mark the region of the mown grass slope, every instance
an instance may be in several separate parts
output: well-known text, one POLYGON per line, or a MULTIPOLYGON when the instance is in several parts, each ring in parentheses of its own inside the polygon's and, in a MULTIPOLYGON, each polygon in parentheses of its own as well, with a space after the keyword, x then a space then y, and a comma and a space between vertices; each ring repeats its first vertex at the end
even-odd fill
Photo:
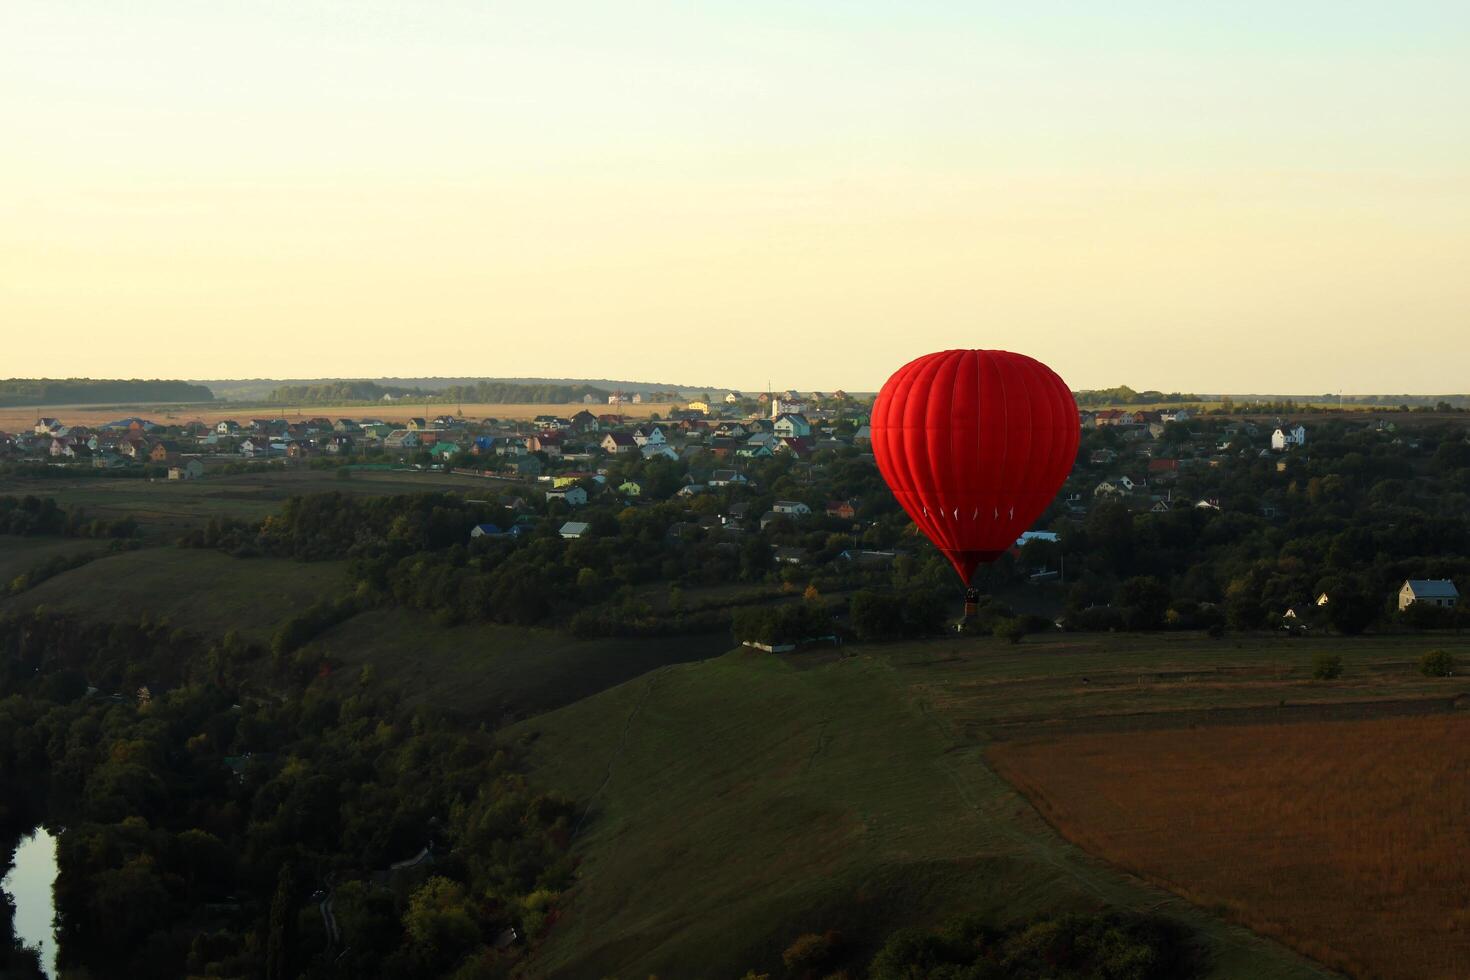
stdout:
POLYGON ((281 624, 322 598, 338 595, 345 586, 344 565, 337 562, 302 563, 277 559, 238 559, 212 551, 168 547, 146 548, 107 556, 56 576, 0 605, 7 612, 22 612, 41 605, 49 610, 77 613, 103 622, 134 621, 143 615, 166 618, 177 626, 217 637, 233 629, 249 640, 266 641, 281 624))
POLYGON ((347 680, 357 677, 361 668, 371 666, 379 681, 398 686, 410 703, 422 703, 458 713, 479 714, 495 722, 506 717, 522 717, 565 705, 661 666, 722 654, 730 642, 726 634, 645 638, 601 638, 580 640, 561 631, 492 624, 441 625, 425 614, 397 607, 362 613, 319 637, 311 648, 339 667, 338 675, 347 680))
POLYGON ((82 554, 89 554, 106 550, 108 542, 103 540, 46 537, 23 537, 0 535, 0 588, 17 576, 27 573, 52 558, 67 558, 82 554))
POLYGON ((1046 910, 1111 904, 1165 909, 1185 920, 1207 942, 1211 976, 1302 977, 1319 975, 1315 967, 1285 950, 1105 868, 1055 835, 1028 804, 986 766, 979 746, 955 740, 911 680, 881 652, 846 658, 809 654, 787 659, 741 652, 703 663, 668 667, 516 727, 509 734, 532 741, 536 780, 590 802, 576 845, 584 861, 561 920, 542 951, 540 969, 552 977, 737 977, 750 967, 781 972, 780 952, 799 933, 837 928, 854 942, 858 964, 895 929, 971 910, 1013 919, 1046 910))

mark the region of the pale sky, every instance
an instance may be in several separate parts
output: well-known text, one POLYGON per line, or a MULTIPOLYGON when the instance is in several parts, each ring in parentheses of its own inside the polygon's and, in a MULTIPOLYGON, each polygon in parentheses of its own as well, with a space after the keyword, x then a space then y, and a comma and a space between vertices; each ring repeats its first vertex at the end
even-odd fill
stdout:
POLYGON ((1075 387, 1130 386, 1206 391, 1468 392, 1470 377, 1470 2, 1322 0, 1200 2, 618 2, 2 0, 0 33, 0 376, 339 377, 462 375, 592 377, 734 386, 872 390, 909 358, 943 347, 1004 347, 1041 357, 1075 387))

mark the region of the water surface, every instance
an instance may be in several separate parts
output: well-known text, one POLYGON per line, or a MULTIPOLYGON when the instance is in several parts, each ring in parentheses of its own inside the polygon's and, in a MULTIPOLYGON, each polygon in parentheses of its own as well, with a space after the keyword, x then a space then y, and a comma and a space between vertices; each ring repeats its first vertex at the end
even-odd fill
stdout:
POLYGON ((13 867, 0 883, 0 888, 10 895, 15 905, 14 929, 21 942, 40 951, 41 965, 47 976, 54 979, 57 948, 54 924, 53 884, 57 875, 56 840, 44 827, 39 827, 22 840, 16 852, 13 867))

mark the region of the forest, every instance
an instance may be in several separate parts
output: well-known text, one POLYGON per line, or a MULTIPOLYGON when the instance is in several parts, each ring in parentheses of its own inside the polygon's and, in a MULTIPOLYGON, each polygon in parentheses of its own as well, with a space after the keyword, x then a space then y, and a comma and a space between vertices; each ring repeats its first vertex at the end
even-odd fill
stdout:
POLYGON ((64 825, 56 897, 62 923, 62 966, 109 976, 421 977, 502 975, 550 920, 572 868, 565 852, 575 811, 571 800, 535 792, 523 776, 516 749, 486 733, 399 703, 365 678, 343 689, 231 634, 213 641, 156 621, 98 624, 39 613, 0 621, 0 820, 10 838, 38 819, 64 825), (340 938, 324 946, 320 905, 330 895, 340 938))
POLYGON ((282 404, 332 404, 381 400, 386 394, 398 399, 431 402, 461 402, 487 404, 530 403, 562 404, 582 401, 589 394, 599 403, 604 403, 611 392, 585 384, 520 384, 505 382, 481 381, 435 389, 381 385, 377 382, 344 380, 305 385, 280 385, 268 395, 268 402, 282 404))
POLYGON ((0 406, 32 406, 98 404, 119 403, 208 402, 214 399, 212 391, 207 387, 176 380, 99 380, 75 379, 0 379, 0 406))

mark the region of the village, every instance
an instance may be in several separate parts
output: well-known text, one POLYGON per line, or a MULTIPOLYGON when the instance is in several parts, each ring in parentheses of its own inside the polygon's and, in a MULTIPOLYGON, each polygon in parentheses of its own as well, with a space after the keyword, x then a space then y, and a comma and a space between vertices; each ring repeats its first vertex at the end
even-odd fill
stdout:
MULTIPOLYGON (((0 433, 0 459, 15 466, 185 482, 281 468, 332 469, 343 479, 360 472, 438 473, 483 479, 489 495, 509 502, 504 518, 480 523, 469 535, 476 541, 522 537, 545 523, 566 541, 598 534, 596 520, 577 511, 681 503, 683 511, 661 510, 664 536, 672 545, 718 538, 734 550, 751 534, 768 550, 772 568, 788 582, 848 583, 889 581, 895 562, 923 552, 878 491, 868 428, 870 397, 788 391, 751 397, 732 391, 672 405, 664 415, 633 416, 624 410, 642 397, 617 394, 600 403, 518 419, 426 413, 390 421, 368 414, 230 418, 159 423, 135 415, 96 425, 68 425, 63 418, 41 417, 29 432, 0 433)), ((1107 625, 1120 601, 1112 586, 1087 593, 1086 568, 1097 524, 1121 514, 1145 521, 1183 512, 1252 516, 1263 529, 1342 508, 1348 467, 1367 457, 1392 458, 1401 477, 1438 446, 1435 432, 1366 413, 1316 418, 1321 444, 1311 441, 1305 419, 1230 417, 1196 407, 1107 408, 1078 414, 1082 437, 1076 465, 1052 508, 1016 541, 1008 560, 985 574, 991 587, 1010 582, 1060 587, 1076 609, 1056 623, 1107 625)), ((1241 623, 1304 630, 1324 625, 1330 597, 1306 571, 1262 598, 1262 613, 1241 623)), ((1400 612, 1415 603, 1453 609, 1459 594, 1450 576, 1406 567, 1393 601, 1400 612)), ((1202 625, 1224 618, 1217 584, 1200 594, 1203 611, 1183 618, 1202 625)))

